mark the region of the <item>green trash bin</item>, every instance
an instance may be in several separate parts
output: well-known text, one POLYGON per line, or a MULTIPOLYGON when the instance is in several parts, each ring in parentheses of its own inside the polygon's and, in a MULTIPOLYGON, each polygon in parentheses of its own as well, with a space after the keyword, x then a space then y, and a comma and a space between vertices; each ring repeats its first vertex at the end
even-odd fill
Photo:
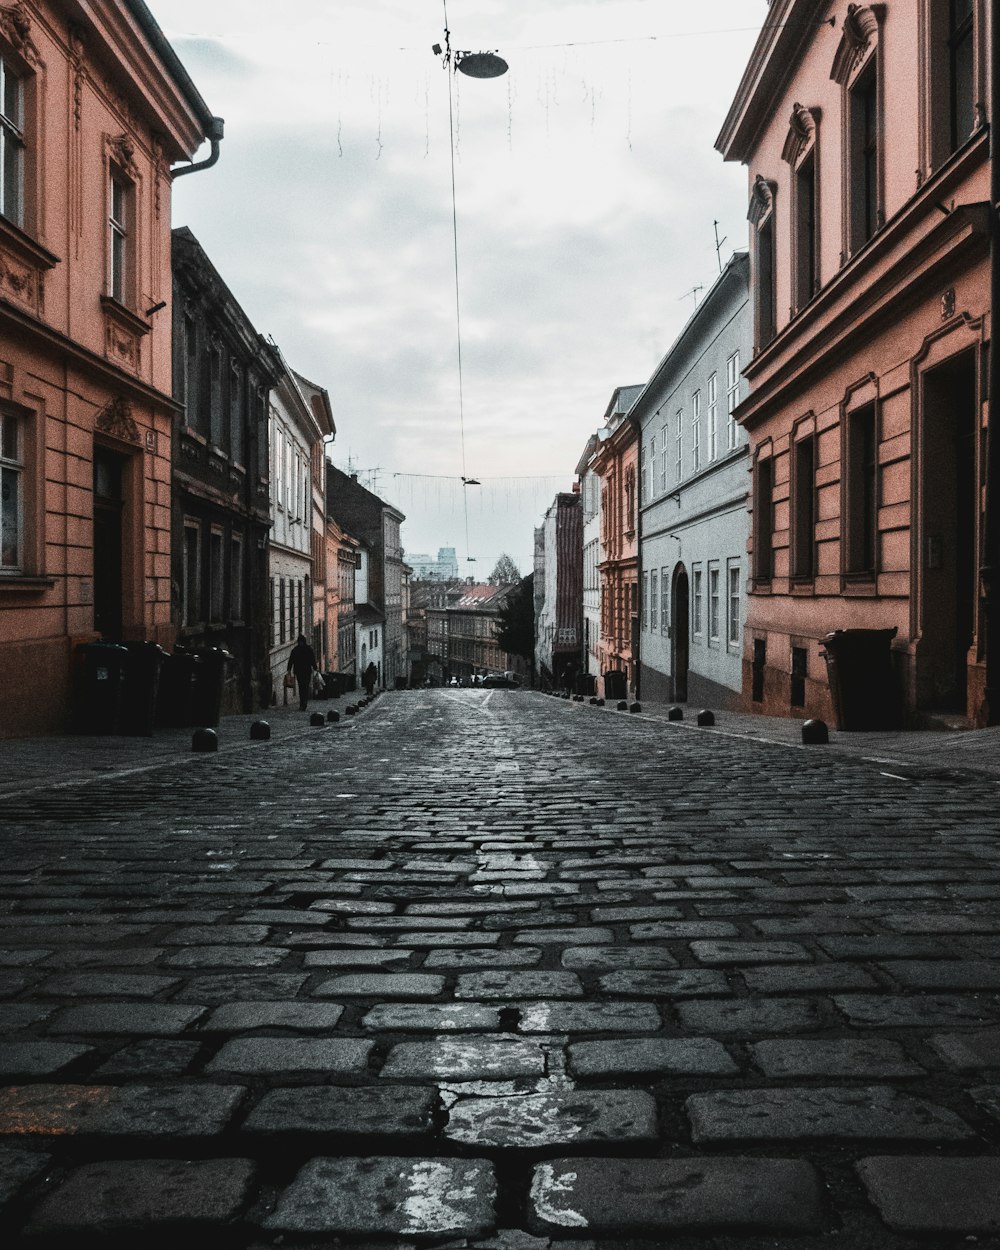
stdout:
POLYGON ((124 681, 129 654, 125 647, 114 643, 96 642, 76 646, 71 726, 74 733, 94 735, 111 735, 118 732, 121 713, 124 681))
POLYGON ((193 724, 204 727, 215 727, 219 725, 221 714, 221 708, 228 663, 233 658, 231 653, 220 647, 203 648, 199 653, 200 665, 197 670, 193 701, 193 724))
POLYGON ((832 702, 838 729, 848 732, 863 731, 896 730, 902 728, 902 702, 900 688, 892 662, 891 643, 897 632, 896 628, 886 629, 853 629, 833 631, 822 639, 832 702))
POLYGON ((201 659, 196 652, 178 648, 172 653, 164 656, 159 677, 156 707, 155 722, 157 726, 173 728, 185 728, 194 725, 194 695, 201 659))
POLYGON ((156 710, 160 673, 167 652, 157 644, 149 641, 135 641, 124 644, 128 654, 120 713, 119 734, 152 737, 156 710))

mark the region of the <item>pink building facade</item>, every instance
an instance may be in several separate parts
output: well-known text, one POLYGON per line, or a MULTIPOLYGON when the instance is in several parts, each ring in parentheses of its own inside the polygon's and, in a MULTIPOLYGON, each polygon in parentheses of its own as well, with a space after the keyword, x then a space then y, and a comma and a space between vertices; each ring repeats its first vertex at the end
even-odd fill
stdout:
POLYGON ((983 714, 984 652, 979 576, 984 480, 985 374, 990 332, 989 283, 988 29, 986 0, 915 0, 902 4, 775 0, 716 144, 725 157, 748 166, 755 352, 744 373, 751 389, 736 415, 750 435, 753 491, 748 608, 744 636, 744 704, 772 714, 831 717, 833 710, 820 639, 834 629, 895 629, 891 652, 906 717, 914 724, 942 714, 976 721, 983 714))
POLYGON ((0 199, 0 404, 2 499, 0 546, 0 736, 57 731, 66 725, 75 645, 101 637, 171 642, 171 433, 176 407, 171 397, 171 164, 190 160, 205 138, 222 132, 141 0, 22 0, 0 9, 2 171, 0 199))

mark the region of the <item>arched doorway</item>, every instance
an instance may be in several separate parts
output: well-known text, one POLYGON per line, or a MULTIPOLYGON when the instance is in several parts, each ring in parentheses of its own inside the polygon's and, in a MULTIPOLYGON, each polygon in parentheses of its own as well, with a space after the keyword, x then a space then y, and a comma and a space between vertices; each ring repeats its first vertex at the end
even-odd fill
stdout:
POLYGON ((673 574, 671 635, 672 639, 671 654, 671 668, 673 684, 673 700, 678 701, 687 701, 689 657, 689 586, 688 575, 683 565, 678 563, 673 574))

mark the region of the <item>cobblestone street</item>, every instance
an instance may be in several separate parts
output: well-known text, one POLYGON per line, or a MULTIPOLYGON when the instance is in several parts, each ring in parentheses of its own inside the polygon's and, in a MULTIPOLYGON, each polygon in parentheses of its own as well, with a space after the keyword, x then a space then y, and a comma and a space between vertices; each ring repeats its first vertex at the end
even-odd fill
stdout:
POLYGON ((3 799, 0 936, 0 1193, 7 1244, 82 1246, 97 1231, 133 1248, 202 1233, 211 1246, 544 1247, 859 1248, 1000 1245, 1000 861, 996 778, 932 768, 897 769, 820 747, 801 750, 517 691, 436 690, 385 694, 357 718, 212 755, 184 755, 144 771, 13 792, 3 799))

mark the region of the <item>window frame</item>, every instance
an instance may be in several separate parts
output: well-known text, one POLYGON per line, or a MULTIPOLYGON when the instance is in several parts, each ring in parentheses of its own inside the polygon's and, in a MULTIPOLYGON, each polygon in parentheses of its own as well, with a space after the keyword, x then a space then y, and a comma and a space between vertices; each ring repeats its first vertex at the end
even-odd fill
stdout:
POLYGON ((183 522, 182 587, 183 625, 187 627, 195 627, 203 623, 202 608, 202 553, 201 549, 202 521, 197 518, 185 516, 183 522))
POLYGON ((691 575, 691 634, 692 640, 702 641, 703 635, 703 625, 704 571, 700 563, 692 564, 691 575))
POLYGON ((112 300, 126 308, 133 308, 135 304, 135 185, 123 168, 112 160, 108 167, 107 262, 107 293, 112 300))
POLYGON ((680 483, 683 479, 683 439, 684 411, 682 407, 676 412, 674 439, 674 477, 675 483, 680 483))
POLYGON ((774 576, 774 550, 773 541, 775 513, 774 501, 775 467, 773 454, 768 446, 765 454, 758 454, 754 464, 753 481, 753 581, 756 586, 769 586, 774 576))
POLYGON ((806 432, 794 437, 791 446, 790 466, 791 480, 790 496, 791 510, 791 547, 790 578, 797 582, 812 582, 816 574, 817 466, 818 439, 810 427, 806 432))
POLYGON ((27 419, 19 413, 0 407, 0 489, 5 489, 8 483, 13 482, 15 492, 14 519, 13 559, 9 561, 4 557, 8 540, 5 536, 5 502, 0 498, 0 577, 24 576, 26 563, 26 539, 25 535, 27 466, 27 419), (13 429, 13 449, 8 439, 8 432, 13 429))
POLYGON ((727 648, 732 649, 739 649, 741 638, 742 616, 742 596, 741 592, 742 570, 739 560, 729 560, 727 564, 727 648))
POLYGON ((879 443, 879 411, 877 402, 874 398, 846 412, 843 424, 843 473, 842 514, 844 518, 843 565, 844 576, 849 581, 875 581, 878 575, 879 443))
POLYGON ((692 472, 697 473, 701 467, 701 427, 702 423, 701 404, 701 389, 696 389, 691 396, 692 414, 691 418, 692 440, 691 454, 692 472))
POLYGON ((717 429, 718 401, 717 371, 713 371, 707 382, 707 417, 708 439, 708 461, 712 462, 717 458, 718 450, 718 433, 717 429))
POLYGON ((7 52, 0 47, 0 215, 22 230, 25 225, 27 143, 25 135, 26 97, 26 75, 15 65, 7 52), (7 94, 10 79, 16 84, 14 95, 16 107, 12 116, 7 108, 7 94), (11 207, 7 202, 9 175, 11 168, 15 173, 14 203, 11 207))
POLYGON ((659 627, 658 571, 652 568, 649 572, 649 628, 651 633, 657 631, 659 627))
POLYGON ((661 566, 660 573, 660 628, 661 636, 669 635, 670 630, 669 617, 669 595, 670 583, 668 567, 661 566))
POLYGON ((762 352, 778 334, 776 211, 777 183, 757 174, 752 191, 748 219, 751 225, 752 281, 754 300, 754 337, 756 352, 762 352))
POLYGON ((737 349, 727 360, 727 386, 726 397, 727 419, 727 450, 731 451, 736 449, 739 439, 739 427, 734 415, 740 401, 740 353, 737 349))

